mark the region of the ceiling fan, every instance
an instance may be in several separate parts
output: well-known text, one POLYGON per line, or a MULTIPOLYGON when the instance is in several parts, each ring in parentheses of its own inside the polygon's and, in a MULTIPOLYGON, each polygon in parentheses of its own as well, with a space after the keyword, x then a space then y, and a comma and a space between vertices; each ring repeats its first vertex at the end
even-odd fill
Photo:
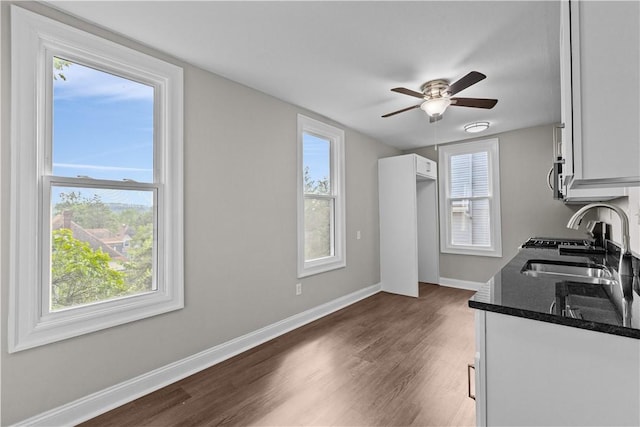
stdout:
POLYGON ((476 71, 472 71, 451 85, 448 80, 442 79, 432 80, 425 83, 420 88, 421 92, 417 92, 412 90, 400 87, 391 89, 391 91, 423 99, 421 103, 416 105, 383 115, 383 119, 403 112, 419 108, 425 111, 429 117, 430 124, 439 120, 449 105, 456 106, 489 109, 493 108, 498 102, 496 99, 476 98, 452 98, 452 96, 486 78, 486 75, 476 71))

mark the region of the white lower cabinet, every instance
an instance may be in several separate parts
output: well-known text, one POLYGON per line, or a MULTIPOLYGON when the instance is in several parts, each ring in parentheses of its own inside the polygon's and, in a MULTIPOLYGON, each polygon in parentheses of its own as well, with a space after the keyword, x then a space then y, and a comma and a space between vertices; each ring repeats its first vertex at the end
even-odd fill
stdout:
POLYGON ((640 340, 485 311, 476 310, 476 340, 477 350, 475 364, 477 424, 481 426, 640 426, 640 340))

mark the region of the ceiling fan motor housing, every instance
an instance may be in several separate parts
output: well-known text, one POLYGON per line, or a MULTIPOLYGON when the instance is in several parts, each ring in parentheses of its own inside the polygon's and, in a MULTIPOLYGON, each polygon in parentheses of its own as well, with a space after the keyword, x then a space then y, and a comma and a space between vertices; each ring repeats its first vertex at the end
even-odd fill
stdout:
POLYGON ((449 88, 449 81, 442 79, 438 79, 429 81, 423 84, 420 88, 426 99, 431 99, 438 98, 447 97, 451 95, 449 88))

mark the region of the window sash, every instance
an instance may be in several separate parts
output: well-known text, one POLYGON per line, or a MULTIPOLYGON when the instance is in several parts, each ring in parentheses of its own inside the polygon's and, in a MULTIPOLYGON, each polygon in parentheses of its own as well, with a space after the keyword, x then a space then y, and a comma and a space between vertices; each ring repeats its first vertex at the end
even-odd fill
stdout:
POLYGON ((303 145, 304 143, 304 134, 312 136, 320 139, 325 140, 329 143, 329 156, 328 163, 329 172, 328 176, 329 180, 329 193, 313 193, 304 191, 304 195, 316 195, 332 197, 338 197, 338 187, 337 185, 339 181, 336 176, 335 161, 335 147, 337 142, 335 137, 329 137, 313 131, 303 131, 303 145))
POLYGON ((489 197, 475 197, 464 199, 456 198, 449 199, 447 206, 448 218, 450 222, 450 226, 448 232, 448 242, 451 247, 468 248, 492 248, 494 236, 493 238, 491 219, 493 215, 492 208, 492 199, 489 197), (471 239, 471 243, 457 243, 454 238, 454 233, 459 230, 453 225, 455 225, 451 219, 454 212, 453 202, 460 201, 468 201, 472 202, 485 200, 489 203, 487 208, 489 219, 488 224, 486 224, 487 231, 485 236, 489 243, 474 243, 474 237, 480 231, 485 224, 474 222, 473 207, 473 203, 469 204, 472 210, 471 215, 471 222, 470 227, 471 239))
POLYGON ((162 182, 164 178, 162 171, 163 160, 162 139, 164 135, 167 96, 166 89, 166 81, 155 75, 121 62, 116 62, 77 48, 52 41, 48 41, 43 43, 40 59, 45 71, 39 75, 38 83, 46 98, 38 104, 40 129, 44 138, 39 145, 43 158, 40 164, 42 175, 53 176, 53 79, 47 77, 53 75, 53 57, 63 57, 72 62, 142 84, 153 87, 154 91, 153 108, 153 182, 162 182))
POLYGON ((482 197, 487 196, 491 190, 490 163, 489 152, 486 150, 476 150, 465 153, 461 153, 451 154, 448 158, 449 179, 448 181, 448 195, 451 197, 473 197, 478 196, 482 197), (458 159, 454 167, 454 158, 458 159))
POLYGON ((95 305, 100 305, 106 308, 116 306, 126 299, 133 299, 158 291, 163 292, 166 285, 163 280, 159 280, 158 257, 164 253, 164 249, 160 246, 163 240, 161 231, 158 226, 159 206, 158 201, 162 199, 162 185, 154 183, 140 183, 94 179, 45 176, 43 182, 42 193, 40 197, 42 213, 41 231, 39 235, 41 252, 40 256, 41 262, 40 280, 41 288, 40 292, 41 296, 39 311, 40 318, 45 322, 53 321, 60 318, 64 319, 80 313, 87 314, 95 310, 95 305), (60 310, 51 310, 50 304, 52 281, 51 275, 52 271, 51 251, 52 245, 52 228, 51 224, 52 212, 52 188, 57 186, 62 187, 91 188, 98 189, 112 189, 130 191, 150 191, 153 195, 153 237, 152 256, 153 266, 151 291, 75 306, 60 310))
POLYGON ((328 236, 329 254, 326 256, 311 258, 307 258, 306 250, 307 240, 307 236, 312 230, 308 230, 306 220, 304 228, 305 232, 303 237, 305 246, 304 263, 317 262, 334 257, 335 255, 335 245, 336 241, 335 236, 336 229, 335 224, 335 210, 337 197, 328 195, 304 194, 304 200, 318 200, 329 201, 329 229, 327 230, 328 236))

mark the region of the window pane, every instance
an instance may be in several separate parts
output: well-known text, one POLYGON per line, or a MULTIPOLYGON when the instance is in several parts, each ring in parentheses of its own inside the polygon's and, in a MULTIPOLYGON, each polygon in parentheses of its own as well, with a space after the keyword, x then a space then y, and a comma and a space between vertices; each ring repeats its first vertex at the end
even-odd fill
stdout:
POLYGON ((59 58, 53 58, 53 134, 52 138, 53 175, 67 177, 88 176, 93 178, 117 180, 130 179, 140 182, 153 182, 153 114, 154 88, 143 84, 59 58))
POLYGON ((334 206, 332 199, 327 199, 305 198, 304 203, 304 237, 305 261, 332 256, 333 255, 332 228, 334 214, 333 210, 334 206))
POLYGON ((331 169, 330 154, 331 144, 330 140, 318 137, 308 133, 303 133, 303 159, 304 181, 304 192, 307 194, 331 194, 330 167, 331 169))
POLYGON ((488 199, 479 199, 471 202, 472 214, 472 219, 473 239, 472 244, 475 246, 490 246, 491 242, 490 229, 490 204, 488 199))
POLYGON ((491 245, 490 224, 490 204, 488 199, 484 199, 470 200, 466 199, 464 200, 455 200, 450 202, 451 228, 451 242, 453 245, 472 246, 484 246, 488 247, 491 245))
POLYGON ((450 161, 450 181, 451 185, 450 194, 450 198, 475 197, 489 196, 488 152, 484 151, 483 152, 455 155, 451 156, 450 161))
POLYGON ((472 154, 472 195, 475 197, 489 196, 489 173, 488 152, 478 152, 472 154))
POLYGON ((154 218, 153 192, 140 190, 99 189, 53 186, 52 192, 50 309, 54 311, 81 305, 153 291, 154 218))

